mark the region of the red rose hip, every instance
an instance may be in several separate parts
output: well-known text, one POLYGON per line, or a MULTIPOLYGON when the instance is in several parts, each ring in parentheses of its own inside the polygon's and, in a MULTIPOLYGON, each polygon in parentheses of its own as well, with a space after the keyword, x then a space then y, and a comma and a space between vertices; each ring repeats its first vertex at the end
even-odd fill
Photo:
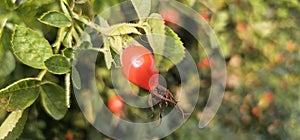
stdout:
MULTIPOLYGON (((178 104, 177 103, 172 93, 166 88, 160 85, 159 86, 158 78, 159 72, 156 68, 155 66, 155 62, 154 58, 152 54, 149 50, 144 47, 140 46, 129 46, 123 50, 121 57, 122 66, 122 70, 126 78, 132 83, 149 91, 151 93, 148 97, 148 103, 151 109, 152 115, 150 116, 153 116, 155 111, 154 110, 153 103, 152 99, 158 100, 159 107, 160 109, 159 118, 161 118, 162 111, 163 109, 162 105, 164 102, 167 106, 170 103, 174 105, 178 104)), ((178 107, 183 117, 184 119, 184 114, 182 108, 178 107)))
POLYGON ((124 105, 122 98, 119 96, 116 96, 109 98, 108 103, 108 107, 110 111, 118 115, 120 115, 122 111, 122 109, 124 105))
POLYGON ((152 89, 158 85, 158 75, 159 73, 155 66, 155 62, 154 58, 152 54, 149 50, 144 47, 140 46, 130 46, 126 48, 125 48, 122 53, 122 68, 123 72, 126 77, 130 82, 147 90, 151 90, 152 89))

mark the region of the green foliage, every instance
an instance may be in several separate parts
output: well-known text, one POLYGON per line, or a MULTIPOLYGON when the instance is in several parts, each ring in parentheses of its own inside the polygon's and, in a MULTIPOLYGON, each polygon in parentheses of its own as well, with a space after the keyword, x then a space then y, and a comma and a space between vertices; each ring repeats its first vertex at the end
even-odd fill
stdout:
POLYGON ((15 68, 15 59, 13 55, 10 51, 7 51, 3 53, 5 54, 1 57, 0 62, 1 67, 0 68, 0 77, 5 77, 9 75, 15 68))
POLYGON ((65 74, 69 72, 70 70, 71 65, 70 62, 69 62, 67 57, 60 55, 55 55, 53 56, 52 56, 46 60, 44 62, 46 67, 49 72, 56 74, 65 74))
POLYGON ((9 115, 3 123, 1 124, 0 129, 0 139, 13 140, 19 138, 19 137, 22 133, 27 120, 28 110, 22 111, 24 110, 20 110, 13 112, 9 114, 9 115))
POLYGON ((151 6, 151 1, 149 0, 131 0, 132 4, 135 9, 140 20, 141 21, 145 20, 149 15, 150 14, 151 6))
POLYGON ((62 119, 65 115, 67 111, 67 107, 65 102, 66 100, 65 92, 63 88, 58 85, 54 83, 49 82, 45 82, 41 87, 42 88, 41 93, 42 103, 46 112, 50 115, 55 119, 58 120, 62 119))
MULTIPOLYGON (((201 89, 197 107, 186 124, 165 139, 228 139, 299 139, 300 124, 299 89, 300 69, 299 44, 300 30, 299 26, 300 2, 296 0, 284 1, 267 1, 259 0, 255 1, 237 0, 178 0, 197 11, 202 16, 212 16, 204 18, 216 34, 220 42, 222 51, 227 63, 227 86, 222 104, 216 116, 206 128, 199 130, 197 126, 210 91, 211 71, 208 64, 203 61, 209 56, 202 46, 188 33, 182 27, 164 22, 160 13, 153 13, 152 0, 130 0, 138 18, 133 21, 117 23, 112 22, 107 18, 97 15, 107 8, 122 2, 124 0, 85 0, 81 1, 65 0, 44 0, 40 1, 28 0, 3 0, 0 4, 0 88, 0 96, 1 116, 0 139, 16 139, 22 134, 28 116, 28 122, 21 138, 40 139, 50 138, 55 139, 65 139, 71 135, 76 139, 86 139, 95 135, 90 130, 96 131, 85 121, 75 102, 71 106, 70 102, 75 101, 70 90, 72 84, 77 89, 88 88, 82 86, 80 74, 75 67, 71 68, 71 63, 84 60, 76 60, 74 52, 81 49, 93 50, 100 52, 96 67, 96 85, 105 103, 108 97, 115 93, 111 81, 110 69, 121 66, 120 55, 125 47, 133 45, 143 45, 152 51, 155 56, 156 66, 165 78, 169 88, 173 92, 180 87, 181 82, 177 80, 177 74, 174 65, 180 63, 185 56, 185 52, 189 52, 198 63, 201 85, 194 85, 192 76, 190 84, 201 89), (270 92, 272 96, 272 102, 267 102, 265 97, 270 92), (7 117, 4 112, 11 112, 7 117), (89 22, 94 20, 100 23, 89 22), (41 102, 37 100, 40 96, 41 102)), ((123 118, 141 121, 135 116, 146 116, 147 111, 126 106, 123 118)), ((133 89, 132 94, 149 94, 132 85, 133 89)), ((179 16, 178 22, 183 25, 193 22, 179 16)), ((124 18, 122 14, 107 16, 124 18)), ((98 134, 100 140, 107 136, 98 134)), ((215 46, 213 40, 205 40, 215 46)), ((125 13, 122 8, 118 7, 117 9, 125 13)))
POLYGON ((168 71, 171 68, 176 64, 180 62, 184 57, 184 48, 183 44, 178 36, 170 27, 167 26, 166 27, 162 18, 159 14, 155 13, 152 13, 147 20, 147 23, 150 25, 145 27, 145 30, 147 34, 147 37, 155 55, 156 65, 159 70, 159 71, 164 72, 168 71))
POLYGON ((20 61, 27 65, 32 67, 34 68, 41 69, 45 68, 44 61, 46 60, 53 55, 51 47, 47 40, 36 32, 28 28, 21 26, 16 26, 16 27, 13 34, 12 43, 12 48, 14 53, 20 61))
POLYGON ((138 35, 142 34, 136 29, 135 25, 126 23, 124 24, 120 24, 114 25, 109 27, 105 32, 108 36, 117 36, 131 34, 140 34, 138 35))
POLYGON ((164 35, 165 35, 165 25, 163 20, 160 14, 155 13, 151 14, 147 20, 147 22, 149 25, 148 30, 145 31, 148 32, 149 35, 147 37, 152 48, 155 54, 156 66, 159 70, 160 62, 162 61, 163 57, 161 56, 163 53, 166 39, 164 35))
POLYGON ((69 58, 73 58, 74 56, 73 57, 74 51, 72 48, 66 48, 62 50, 62 54, 66 57, 69 58))
POLYGON ((71 26, 71 22, 69 18, 62 13, 55 11, 50 11, 48 12, 43 14, 39 19, 39 21, 40 21, 45 24, 56 27, 60 28, 67 27, 71 26))
POLYGON ((168 58, 167 59, 163 59, 160 63, 159 65, 159 69, 162 71, 167 71, 174 66, 174 64, 181 62, 184 57, 185 53, 185 50, 183 44, 178 36, 171 28, 167 27, 166 28, 166 35, 167 37, 165 42, 165 46, 163 51, 164 57, 168 58))
POLYGON ((39 80, 35 78, 27 78, 18 81, 5 88, 0 90, 0 93, 1 107, 5 108, 8 111, 13 111, 26 109, 28 107, 32 104, 33 104, 39 95, 40 90, 39 85, 40 87, 40 80, 39 80))

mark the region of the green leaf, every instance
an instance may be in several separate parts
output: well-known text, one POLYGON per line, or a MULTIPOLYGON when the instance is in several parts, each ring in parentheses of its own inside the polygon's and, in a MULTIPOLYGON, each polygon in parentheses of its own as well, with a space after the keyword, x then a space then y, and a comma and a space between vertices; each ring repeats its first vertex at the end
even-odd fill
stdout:
POLYGON ((27 110, 23 111, 24 110, 17 110, 19 111, 15 111, 10 114, 1 125, 0 128, 0 139, 11 140, 17 139, 22 133, 26 122, 27 120, 28 112, 27 110))
POLYGON ((143 45, 139 43, 136 39, 128 35, 124 35, 123 37, 122 35, 122 38, 124 42, 122 43, 124 43, 123 46, 143 46, 143 45))
POLYGON ((161 71, 167 71, 171 68, 176 64, 183 60, 183 59, 185 56, 185 49, 183 45, 183 44, 178 36, 171 28, 167 27, 166 28, 166 36, 167 36, 164 49, 163 51, 163 55, 164 59, 163 59, 156 65, 160 72, 161 71))
POLYGON ((114 37, 109 37, 108 40, 109 41, 111 46, 114 51, 115 49, 115 52, 119 53, 121 50, 123 46, 123 41, 124 41, 122 37, 120 36, 112 36, 114 37))
POLYGON ((141 44, 132 37, 129 35, 121 35, 123 36, 118 36, 108 37, 108 40, 112 49, 118 54, 120 54, 121 51, 124 46, 142 46, 141 44))
POLYGON ((72 35, 72 30, 73 32, 72 28, 66 28, 65 32, 62 33, 64 37, 63 38, 62 42, 64 46, 71 48, 73 46, 72 43, 73 38, 72 35))
POLYGON ((68 17, 63 14, 63 13, 55 11, 49 11, 45 13, 39 18, 39 22, 40 21, 45 24, 56 27, 61 28, 65 27, 69 27, 71 26, 71 22, 69 18, 68 20, 68 17))
POLYGON ((40 80, 39 80, 36 78, 25 78, 27 79, 22 79, 10 85, 5 88, 0 90, 0 106, 9 111, 21 110, 26 108, 33 104, 34 102, 37 98, 40 92, 40 80))
POLYGON ((151 14, 149 18, 147 18, 147 22, 150 26, 151 30, 152 33, 159 34, 164 34, 165 32, 165 25, 163 20, 160 14, 156 13, 152 13, 154 14, 151 14))
POLYGON ((56 55, 51 57, 45 61, 45 66, 47 67, 48 71, 54 74, 65 74, 69 72, 70 70, 71 65, 68 59, 67 58, 67 57, 60 55, 56 55))
POLYGON ((134 8, 137 13, 138 16, 141 21, 147 18, 149 15, 151 11, 151 0, 131 0, 132 4, 134 8))
POLYGON ((73 58, 74 56, 74 50, 71 48, 66 48, 62 50, 63 55, 68 58, 73 58))
POLYGON ((71 75, 72 82, 73 84, 76 89, 81 89, 81 79, 79 73, 75 67, 73 67, 72 70, 72 77, 71 75))
POLYGON ((156 62, 156 66, 161 72, 166 71, 167 71, 176 64, 180 62, 184 57, 184 48, 183 44, 177 34, 170 28, 164 25, 164 23, 160 15, 155 13, 154 13, 147 19, 148 25, 149 23, 150 29, 146 27, 145 26, 145 30, 150 45, 153 50, 155 57, 156 62))
MULTIPOLYGON (((163 54, 164 49, 165 45, 166 38, 165 33, 165 25, 163 20, 160 14, 154 13, 153 14, 152 13, 148 19, 147 20, 148 25, 149 23, 150 29, 146 30, 147 37, 150 44, 155 54, 163 54)), ((160 55, 155 55, 155 59, 157 63, 155 64, 159 64, 159 62, 164 58, 160 55)))
POLYGON ((110 48, 110 44, 108 39, 105 39, 104 42, 104 48, 102 52, 104 53, 105 61, 107 68, 110 69, 112 65, 113 60, 110 48))
POLYGON ((3 57, 4 58, 0 59, 0 77, 4 77, 8 75, 14 70, 16 65, 15 64, 15 59, 13 55, 10 51, 6 51, 8 52, 5 52, 3 57))
POLYGON ((108 34, 106 35, 113 36, 123 35, 132 34, 136 34, 141 35, 141 34, 136 28, 133 24, 127 23, 121 23, 123 24, 119 24, 109 27, 106 32, 108 34))
POLYGON ((46 39, 41 36, 36 32, 28 28, 20 26, 16 26, 16 27, 13 34, 12 43, 12 48, 14 53, 19 60, 25 64, 34 68, 40 69, 44 69, 45 68, 44 61, 46 60, 53 55, 51 46, 50 45, 47 41, 46 39))
POLYGON ((57 84, 49 82, 45 82, 41 87, 42 88, 41 92, 42 104, 47 113, 52 117, 57 120, 58 120, 62 119, 65 115, 67 111, 67 107, 65 103, 66 101, 65 90, 57 84))

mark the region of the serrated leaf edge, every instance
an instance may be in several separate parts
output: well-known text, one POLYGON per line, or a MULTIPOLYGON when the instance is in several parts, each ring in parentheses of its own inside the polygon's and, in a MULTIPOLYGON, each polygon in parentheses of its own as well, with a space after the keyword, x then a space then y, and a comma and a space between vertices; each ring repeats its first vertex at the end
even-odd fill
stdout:
MULTIPOLYGON (((24 110, 17 110, 19 111, 15 111, 11 113, 6 119, 12 115, 15 115, 13 114, 12 113, 21 113, 21 115, 18 115, 17 118, 14 118, 19 120, 16 122, 15 121, 14 127, 13 127, 9 130, 7 131, 6 135, 3 136, 5 137, 0 137, 1 140, 6 138, 9 134, 10 133, 11 133, 19 122, 19 121, 23 116, 24 110)), ((0 129, 2 127, 6 120, 1 124, 0 129)), ((7 122, 10 124, 11 124, 11 122, 7 122)))
MULTIPOLYGON (((174 38, 177 43, 179 43, 179 45, 183 48, 184 54, 184 55, 178 62, 178 63, 182 61, 184 59, 185 53, 185 48, 183 42, 182 43, 181 39, 170 27, 166 26, 165 29, 167 34, 168 30, 167 32, 168 29, 173 35, 176 35, 171 38, 175 37, 174 38)), ((170 37, 172 36, 167 36, 170 37)))

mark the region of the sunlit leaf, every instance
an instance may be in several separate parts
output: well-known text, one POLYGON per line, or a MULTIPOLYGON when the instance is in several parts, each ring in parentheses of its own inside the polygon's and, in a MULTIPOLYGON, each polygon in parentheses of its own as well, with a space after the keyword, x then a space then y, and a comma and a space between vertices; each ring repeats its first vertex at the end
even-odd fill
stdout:
POLYGON ((11 113, 1 125, 0 128, 0 139, 11 140, 17 139, 22 133, 26 122, 27 120, 28 112, 27 110, 23 111, 24 110, 19 110, 11 113))
POLYGON ((113 50, 115 50, 115 52, 120 52, 123 46, 121 45, 123 45, 123 41, 124 41, 122 37, 120 36, 116 36, 108 38, 110 44, 113 50))
POLYGON ((133 24, 127 23, 123 23, 125 24, 119 24, 112 26, 107 29, 106 34, 110 36, 124 35, 131 34, 141 34, 136 28, 133 24))
POLYGON ((12 43, 12 48, 14 53, 19 60, 25 64, 34 68, 40 69, 44 69, 45 68, 44 61, 46 60, 53 55, 51 46, 50 45, 47 41, 46 39, 41 36, 36 32, 28 28, 21 26, 16 26, 16 27, 13 34, 12 43))
POLYGON ((10 85, 5 88, 0 90, 0 106, 9 111, 21 110, 26 108, 33 104, 34 102, 37 98, 40 92, 40 80, 39 80, 36 78, 25 78, 27 79, 22 79, 10 85))
POLYGON ((64 27, 68 27, 71 26, 71 22, 68 18, 67 16, 66 16, 62 13, 55 11, 50 11, 45 13, 39 18, 39 22, 40 21, 45 24, 56 27, 60 28, 64 27))
POLYGON ((160 71, 167 71, 174 66, 174 65, 179 63, 185 56, 185 49, 182 42, 178 36, 171 28, 167 27, 166 28, 166 35, 167 37, 165 42, 165 46, 163 51, 163 55, 164 59, 161 60, 157 66, 160 71))
POLYGON ((151 14, 149 18, 147 18, 147 22, 151 28, 146 31, 148 40, 154 52, 154 54, 158 54, 160 55, 155 55, 155 59, 157 63, 155 64, 159 65, 160 61, 163 59, 162 55, 164 51, 166 38, 165 33, 165 25, 163 20, 160 14, 155 13, 151 14))
POLYGON ((165 32, 165 25, 163 20, 160 14, 156 13, 151 14, 147 19, 147 22, 149 25, 151 29, 151 32, 157 34, 164 34, 165 32))

